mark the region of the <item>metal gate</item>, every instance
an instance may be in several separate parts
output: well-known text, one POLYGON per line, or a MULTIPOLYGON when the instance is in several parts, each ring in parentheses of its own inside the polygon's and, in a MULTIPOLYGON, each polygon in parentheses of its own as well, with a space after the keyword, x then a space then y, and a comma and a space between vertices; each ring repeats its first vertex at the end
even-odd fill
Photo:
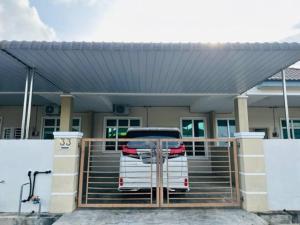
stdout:
POLYGON ((152 139, 120 139, 116 140, 108 139, 82 139, 78 203, 78 207, 211 207, 240 206, 236 143, 235 139, 210 139, 188 138, 175 140, 165 139, 156 140, 152 139))

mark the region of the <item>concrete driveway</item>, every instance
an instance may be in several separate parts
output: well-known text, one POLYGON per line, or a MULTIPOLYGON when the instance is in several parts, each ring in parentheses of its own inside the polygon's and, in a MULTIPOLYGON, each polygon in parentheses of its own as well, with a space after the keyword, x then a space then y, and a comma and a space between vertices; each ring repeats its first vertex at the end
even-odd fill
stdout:
POLYGON ((79 209, 72 213, 63 215, 59 220, 54 223, 54 225, 130 225, 171 225, 211 225, 267 225, 267 223, 255 214, 249 213, 240 209, 188 209, 183 209, 100 209, 79 209))

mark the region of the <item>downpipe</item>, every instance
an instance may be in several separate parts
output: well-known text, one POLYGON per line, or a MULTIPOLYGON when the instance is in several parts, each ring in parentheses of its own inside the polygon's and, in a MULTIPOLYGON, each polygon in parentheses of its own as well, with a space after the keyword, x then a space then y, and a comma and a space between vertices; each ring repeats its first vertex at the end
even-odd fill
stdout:
MULTIPOLYGON (((33 174, 33 181, 32 178, 32 171, 28 171, 27 175, 29 180, 30 181, 21 185, 19 201, 19 205, 18 214, 20 217, 21 213, 22 203, 25 203, 31 201, 35 206, 37 203, 38 207, 38 212, 37 217, 40 218, 41 208, 41 200, 39 196, 35 196, 34 193, 36 180, 36 176, 39 174, 50 174, 51 172, 51 170, 46 170, 48 171, 35 171, 33 174), (25 199, 23 199, 23 190, 26 185, 29 185, 29 190, 28 197, 25 199)), ((33 211, 29 214, 31 215, 35 212, 33 211)))

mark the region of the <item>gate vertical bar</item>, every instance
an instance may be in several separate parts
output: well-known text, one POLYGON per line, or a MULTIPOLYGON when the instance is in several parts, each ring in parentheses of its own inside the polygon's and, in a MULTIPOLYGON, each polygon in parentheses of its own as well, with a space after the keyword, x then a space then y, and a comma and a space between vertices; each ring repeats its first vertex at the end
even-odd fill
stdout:
POLYGON ((88 143, 88 151, 87 166, 87 170, 86 174, 87 172, 86 179, 86 195, 85 202, 87 205, 88 200, 88 196, 89 180, 89 176, 90 164, 90 160, 91 144, 91 140, 89 140, 88 143))
MULTIPOLYGON (((166 158, 166 165, 167 169, 166 174, 167 177, 166 178, 167 182, 166 180, 167 184, 167 191, 166 189, 167 195, 167 204, 169 204, 169 172, 168 157, 169 159, 168 153, 169 155, 168 150, 168 142, 166 142, 166 155, 167 153, 166 158)), ((163 178, 164 180, 164 177, 163 178)))
POLYGON ((236 192, 237 204, 241 205, 240 204, 240 196, 239 179, 239 173, 238 164, 237 147, 237 143, 236 138, 233 142, 233 148, 234 164, 235 180, 235 186, 236 192))
POLYGON ((84 168, 85 149, 85 141, 86 140, 82 139, 81 148, 80 161, 80 165, 79 182, 79 188, 78 201, 78 205, 81 206, 82 204, 82 198, 83 184, 84 168))
POLYGON ((163 146, 161 141, 160 143, 160 150, 159 148, 160 156, 160 183, 160 207, 162 207, 164 199, 164 175, 163 170, 164 172, 163 161, 163 146))
POLYGON ((228 155, 229 171, 229 175, 230 189, 231 199, 233 202, 233 192, 232 177, 232 171, 231 158, 230 149, 231 151, 230 145, 231 147, 231 142, 232 141, 228 140, 227 147, 228 155))
POLYGON ((150 183, 151 181, 150 185, 151 184, 150 188, 151 186, 150 199, 150 204, 153 204, 153 152, 151 151, 150 155, 151 159, 151 163, 150 166, 151 164, 150 174, 151 172, 150 177, 150 183))
POLYGON ((156 206, 159 207, 160 205, 160 168, 159 157, 160 141, 156 141, 157 145, 156 150, 156 206))

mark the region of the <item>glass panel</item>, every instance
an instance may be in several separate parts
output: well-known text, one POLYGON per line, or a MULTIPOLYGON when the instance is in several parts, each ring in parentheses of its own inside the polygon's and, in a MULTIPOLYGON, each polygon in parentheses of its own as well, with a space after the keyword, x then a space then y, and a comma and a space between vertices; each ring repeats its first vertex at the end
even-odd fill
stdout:
POLYGON ((229 125, 231 126, 235 126, 235 120, 229 120, 229 125))
POLYGON ((44 139, 53 139, 54 137, 53 136, 54 128, 44 128, 44 139))
POLYGON ((131 119, 133 120, 130 120, 130 126, 138 126, 136 127, 140 126, 140 120, 135 119, 131 119))
POLYGON ((110 141, 112 142, 105 142, 105 150, 114 151, 116 150, 116 142, 114 141, 110 141))
POLYGON ((80 119, 73 119, 72 122, 72 126, 79 126, 80 124, 80 119))
MULTIPOLYGON (((283 120, 281 121, 282 127, 286 127, 286 120, 283 120)), ((292 125, 292 123, 290 119, 290 128, 292 125)))
POLYGON ((106 121, 106 125, 109 126, 116 126, 117 124, 116 125, 116 120, 114 119, 109 119, 106 121))
POLYGON ((126 119, 122 119, 118 121, 119 126, 124 126, 128 127, 128 120, 126 119))
POLYGON ((228 133, 227 124, 228 126, 227 120, 218 120, 217 123, 218 137, 228 137, 228 133))
POLYGON ((294 138, 296 139, 300 139, 300 129, 294 129, 294 138))
POLYGON ((293 127, 296 128, 300 128, 300 120, 293 120, 293 127))
POLYGON ((194 137, 203 137, 205 136, 204 127, 204 121, 202 120, 194 120, 194 137))
POLYGON ((192 120, 182 120, 182 133, 183 137, 192 137, 192 120))
POLYGON ((128 128, 118 128, 118 137, 121 138, 125 138, 126 137, 127 131, 128 128))
POLYGON ((282 129, 283 134, 283 138, 286 139, 287 139, 287 129, 282 129))
POLYGON ((21 137, 21 128, 15 128, 14 133, 14 135, 15 139, 20 139, 21 137))
POLYGON ((60 126, 60 119, 57 119, 56 121, 56 125, 59 126, 60 126))
MULTIPOLYGON (((283 133, 283 138, 286 139, 287 139, 287 129, 285 128, 282 129, 283 133)), ((291 138, 293 138, 293 133, 291 128, 290 130, 291 138)))
POLYGON ((106 138, 116 138, 116 128, 106 128, 106 138))
MULTIPOLYGON (((181 137, 180 132, 176 131, 162 131, 164 130, 158 131, 136 131, 132 130, 127 133, 127 137, 130 138, 152 138, 157 139, 159 138, 164 139, 164 138, 177 139, 181 137)), ((122 128, 122 129, 126 129, 127 132, 127 128, 122 128)), ((120 131, 121 128, 119 128, 120 131)))
POLYGON ((193 156, 193 142, 184 142, 185 148, 186 148, 186 152, 187 156, 193 156))
POLYGON ((6 128, 5 130, 4 128, 4 139, 10 139, 11 137, 11 129, 10 128, 6 128))
POLYGON ((79 131, 79 127, 75 127, 77 126, 73 127, 72 126, 72 131, 79 131))
POLYGON ((230 137, 234 137, 234 133, 236 132, 235 121, 236 120, 229 120, 229 125, 230 137))
POLYGON ((45 119, 44 122, 45 126, 55 126, 55 119, 45 119))
POLYGON ((205 156, 205 143, 203 142, 194 142, 195 150, 195 156, 205 156))

